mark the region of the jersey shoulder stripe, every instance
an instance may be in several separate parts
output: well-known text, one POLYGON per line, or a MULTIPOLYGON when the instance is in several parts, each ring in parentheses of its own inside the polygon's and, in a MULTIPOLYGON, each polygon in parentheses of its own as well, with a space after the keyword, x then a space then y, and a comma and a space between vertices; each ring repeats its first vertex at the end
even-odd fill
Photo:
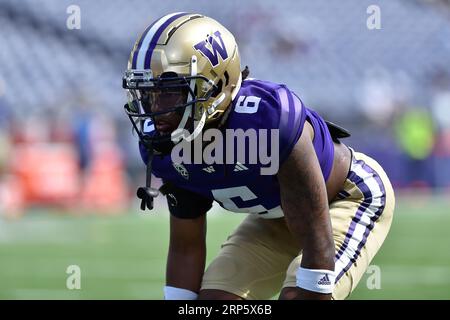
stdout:
POLYGON ((228 123, 228 128, 235 129, 279 129, 279 141, 280 163, 286 159, 295 144, 298 140, 302 132, 306 118, 306 113, 305 108, 301 100, 288 88, 284 85, 266 81, 254 80, 245 80, 233 103, 234 112, 231 113, 228 123))

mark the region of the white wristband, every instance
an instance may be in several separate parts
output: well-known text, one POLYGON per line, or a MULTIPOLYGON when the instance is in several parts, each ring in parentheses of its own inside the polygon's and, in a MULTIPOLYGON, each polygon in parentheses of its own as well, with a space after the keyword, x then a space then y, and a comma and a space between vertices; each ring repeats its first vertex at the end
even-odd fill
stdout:
POLYGON ((333 291, 336 277, 334 271, 319 269, 307 269, 299 267, 296 274, 296 286, 307 290, 324 294, 331 294, 333 291))
POLYGON ((164 299, 167 300, 196 300, 198 296, 198 294, 192 291, 186 289, 178 288, 170 286, 165 286, 164 289, 164 299))

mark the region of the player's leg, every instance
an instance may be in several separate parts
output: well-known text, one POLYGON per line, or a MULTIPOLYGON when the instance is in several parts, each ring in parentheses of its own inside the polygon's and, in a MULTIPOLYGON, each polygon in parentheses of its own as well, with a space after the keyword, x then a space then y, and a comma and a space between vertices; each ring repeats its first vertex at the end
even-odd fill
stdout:
MULTIPOLYGON (((333 294, 333 299, 344 299, 354 290, 373 258, 380 248, 388 233, 392 222, 395 200, 393 189, 385 172, 377 162, 361 153, 354 153, 351 169, 346 181, 344 189, 330 205, 330 213, 336 250, 335 262, 336 284, 333 294)), ((282 299, 294 299, 297 291, 292 288, 296 286, 295 273, 301 262, 301 255, 293 260, 288 269, 287 274, 280 297, 282 299)))
POLYGON ((295 246, 295 241, 288 230, 284 219, 276 219, 272 220, 259 218, 250 214, 237 228, 222 246, 218 255, 211 263, 205 272, 199 297, 201 299, 231 299, 235 298, 250 299, 269 299, 278 293, 286 275, 286 271, 292 259, 298 255, 299 248, 295 246))

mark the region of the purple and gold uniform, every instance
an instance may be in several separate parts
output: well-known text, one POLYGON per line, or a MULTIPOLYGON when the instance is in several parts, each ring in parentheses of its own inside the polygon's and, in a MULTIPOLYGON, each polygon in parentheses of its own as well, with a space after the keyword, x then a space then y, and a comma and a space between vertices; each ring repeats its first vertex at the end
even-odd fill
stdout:
MULTIPOLYGON (((283 216, 280 200, 280 190, 276 175, 261 175, 260 169, 265 166, 259 162, 253 164, 236 162, 231 164, 191 164, 173 165, 170 155, 153 157, 153 174, 172 185, 168 196, 170 213, 179 218, 193 218, 205 214, 211 207, 214 200, 227 210, 250 214, 224 243, 219 254, 208 267, 203 278, 202 289, 218 289, 233 293, 247 299, 264 299, 272 297, 283 287, 296 287, 295 272, 301 264, 301 250, 287 228, 286 224, 260 218, 275 219, 283 216)), ((352 164, 345 183, 336 198, 329 201, 329 208, 336 250, 335 262, 336 282, 333 298, 339 299, 346 298, 355 287, 384 240, 390 227, 395 202, 394 195, 390 182, 380 165, 366 155, 352 151, 352 164)), ((298 97, 285 86, 269 82, 249 79, 242 82, 242 86, 232 102, 232 108, 223 129, 256 129, 279 129, 279 165, 283 163, 300 137, 306 121, 310 123, 314 130, 313 144, 325 182, 329 176, 333 165, 334 153, 334 143, 326 122, 314 111, 306 107, 298 97)), ((146 150, 141 145, 140 149, 143 160, 147 161, 146 150)))
MULTIPOLYGON (((217 201, 226 209, 236 212, 244 212, 257 214, 264 218, 278 218, 283 216, 280 205, 280 195, 278 182, 275 175, 261 175, 261 167, 265 166, 259 161, 255 164, 244 163, 220 164, 182 164, 185 174, 181 174, 172 163, 170 155, 163 157, 156 157, 153 161, 153 172, 155 176, 162 178, 165 182, 170 182, 180 188, 196 194, 195 199, 197 204, 201 197, 202 208, 210 208, 213 200, 217 201)), ((264 81, 254 80, 245 80, 232 104, 232 110, 226 123, 226 129, 243 130, 254 129, 259 140, 259 129, 279 130, 279 154, 274 155, 279 158, 280 166, 287 157, 301 135, 306 120, 312 124, 315 132, 314 147, 320 163, 325 182, 330 174, 333 162, 334 152, 333 143, 325 121, 315 112, 305 107, 301 100, 285 86, 264 81), (246 99, 254 102, 244 104, 246 99)), ((200 215, 205 213, 204 209, 188 213, 184 204, 178 214, 178 209, 172 208, 174 214, 180 217, 186 216, 191 217, 195 214, 200 215)), ((141 153, 145 162, 147 158, 145 148, 140 147, 141 153)), ((270 142, 268 138, 266 148, 270 150, 270 142)), ((249 157, 249 150, 245 149, 245 157, 249 157)))

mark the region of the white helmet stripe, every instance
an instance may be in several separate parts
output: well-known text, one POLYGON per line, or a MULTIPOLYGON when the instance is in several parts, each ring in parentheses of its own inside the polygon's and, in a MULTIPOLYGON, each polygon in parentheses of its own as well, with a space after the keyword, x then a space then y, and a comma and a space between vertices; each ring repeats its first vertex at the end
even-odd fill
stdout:
POLYGON ((179 14, 183 12, 177 12, 175 13, 169 14, 159 19, 150 29, 145 36, 145 37, 142 42, 142 44, 138 52, 136 65, 136 69, 144 69, 144 67, 145 57, 150 43, 159 28, 168 20, 174 16, 179 14))

